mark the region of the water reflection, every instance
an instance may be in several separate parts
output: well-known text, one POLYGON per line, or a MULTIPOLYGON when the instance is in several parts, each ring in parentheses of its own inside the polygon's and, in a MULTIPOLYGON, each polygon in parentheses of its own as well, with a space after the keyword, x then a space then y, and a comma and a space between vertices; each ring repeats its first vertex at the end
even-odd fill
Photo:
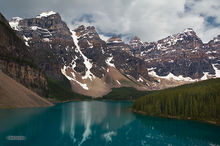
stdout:
POLYGON ((38 145, 69 146, 76 146, 80 145, 84 146, 97 145, 112 145, 116 146, 124 145, 128 146, 141 145, 209 145, 211 144, 220 145, 220 127, 196 122, 150 117, 132 113, 128 109, 132 103, 128 102, 111 102, 89 101, 81 101, 79 102, 74 102, 59 104, 53 107, 38 109, 10 110, 0 111, 0 146, 25 146, 38 145), (25 140, 21 141, 10 141, 6 138, 9 136, 25 136, 25 140))
POLYGON ((82 102, 68 103, 68 105, 62 106, 62 119, 60 127, 62 135, 69 135, 69 136, 75 144, 81 145, 86 141, 92 138, 93 134, 97 134, 97 130, 95 128, 97 125, 102 128, 100 129, 105 132, 99 134, 107 141, 111 141, 111 137, 116 135, 116 131, 122 126, 129 123, 133 120, 134 120, 134 116, 127 111, 121 111, 122 109, 121 104, 120 102, 116 103, 111 103, 113 104, 107 102, 93 101, 93 102, 88 101, 84 101, 82 102), (75 127, 81 127, 76 134, 76 130, 75 127), (113 108, 112 109, 112 104, 115 107, 113 108), (120 113, 123 112, 123 115, 120 113))
POLYGON ((89 103, 87 102, 83 102, 82 107, 83 108, 82 112, 83 110, 82 115, 82 122, 83 120, 85 131, 84 129, 83 137, 80 143, 78 144, 80 145, 90 137, 88 136, 92 134, 91 131, 90 127, 91 125, 91 110, 92 110, 89 103))
POLYGON ((72 139, 74 143, 75 140, 75 136, 74 138, 75 134, 75 109, 74 107, 72 108, 62 108, 61 119, 61 131, 62 135, 68 134, 72 139))

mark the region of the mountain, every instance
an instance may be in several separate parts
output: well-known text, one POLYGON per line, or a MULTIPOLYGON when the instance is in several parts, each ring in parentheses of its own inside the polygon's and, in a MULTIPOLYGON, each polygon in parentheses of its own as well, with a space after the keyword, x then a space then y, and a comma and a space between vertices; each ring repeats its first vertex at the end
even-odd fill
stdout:
POLYGON ((30 48, 25 45, 25 44, 16 34, 11 28, 4 16, 0 12, 0 43, 1 41, 0 50, 0 81, 0 108, 5 108, 26 107, 30 107, 45 106, 52 105, 51 103, 36 94, 37 93, 42 96, 46 96, 47 87, 48 89, 46 78, 44 74, 37 66, 33 61, 32 56, 30 52, 30 48))
POLYGON ((145 43, 147 45, 141 45, 136 48, 132 47, 135 56, 145 60, 149 73, 150 74, 156 77, 170 79, 185 81, 195 81, 202 80, 214 77, 220 77, 218 73, 220 69, 219 62, 220 57, 219 56, 219 36, 215 38, 205 45, 201 40, 191 28, 187 28, 183 32, 169 36, 156 42, 145 43))
POLYGON ((43 72, 37 68, 37 67, 32 58, 32 55, 30 51, 30 48, 25 45, 25 44, 16 34, 11 28, 7 21, 1 13, 0 16, 0 34, 1 32, 0 41, 1 42, 0 49, 0 70, 1 70, 6 74, 33 91, 34 91, 40 95, 44 96, 46 95, 47 85, 46 79, 43 72))
POLYGON ((110 44, 102 40, 101 39, 93 26, 84 27, 84 26, 80 26, 72 31, 72 35, 74 42, 76 45, 76 49, 80 54, 84 60, 79 60, 77 56, 72 62, 73 66, 64 66, 64 70, 63 68, 62 71, 71 82, 74 91, 83 94, 93 96, 93 97, 102 96, 108 93, 112 88, 125 86, 128 87, 132 87, 143 90, 147 88, 143 83, 138 83, 139 76, 143 76, 143 80, 147 80, 149 77, 143 61, 139 59, 132 56, 125 51, 116 49, 113 45, 110 48, 110 44), (134 70, 139 69, 138 72, 134 70))
POLYGON ((130 46, 127 44, 125 44, 117 35, 115 36, 114 36, 108 39, 106 43, 107 43, 108 47, 112 49, 113 50, 121 50, 125 51, 130 54, 131 54, 130 50, 131 50, 130 46))
POLYGON ((136 36, 132 38, 129 43, 131 52, 134 54, 138 54, 139 52, 140 51, 146 47, 147 43, 146 42, 142 42, 140 38, 137 36, 136 36))
MULTIPOLYGON (((38 65, 41 70, 45 72, 49 85, 49 97, 52 97, 51 93, 58 91, 63 91, 63 83, 65 83, 64 87, 68 87, 68 91, 72 91, 86 96, 99 97, 105 95, 110 92, 112 88, 127 87, 132 87, 141 90, 157 90, 215 77, 219 77, 219 36, 215 38, 208 43, 203 43, 193 30, 189 28, 180 33, 169 36, 156 42, 144 42, 136 36, 127 44, 120 39, 117 35, 110 38, 105 42, 101 39, 94 26, 80 26, 73 29, 67 26, 58 13, 51 11, 42 13, 34 18, 24 19, 15 17, 10 20, 10 26, 15 30, 17 34, 25 43, 26 47, 30 48, 29 50, 30 54, 34 54, 33 62, 38 65), (55 85, 52 83, 56 83, 56 91, 51 89, 50 87, 55 85), (68 78, 69 82, 64 81, 68 78)), ((58 95, 65 96, 64 92, 58 95)))
MULTIPOLYGON (((47 12, 44 12, 34 18, 24 19, 15 17, 10 21, 10 25, 25 42, 26 46, 31 47, 30 52, 35 55, 34 61, 46 74, 48 78, 59 81, 64 80, 63 75, 69 80, 73 91, 85 95, 95 97, 99 97, 104 95, 111 91, 111 88, 120 87, 133 87, 142 90, 150 89, 149 85, 146 83, 152 80, 148 75, 145 62, 142 60, 133 56, 129 50, 129 46, 121 41, 121 44, 114 41, 110 41, 106 42, 101 39, 94 26, 80 26, 74 30, 70 29, 62 19, 59 14, 51 11, 47 12)), ((116 37, 112 39, 120 39, 116 37)))
POLYGON ((62 75, 59 69, 65 64, 63 62, 70 63, 73 58, 73 55, 65 55, 72 53, 67 53, 72 51, 75 46, 72 40, 70 31, 66 24, 61 19, 60 15, 57 13, 51 11, 42 13, 36 17, 28 19, 24 19, 16 17, 12 19, 9 23, 12 27, 17 33, 25 42, 26 46, 30 47, 31 54, 35 54, 34 61, 38 64, 41 69, 45 71, 46 75, 53 78, 58 80, 62 79, 62 75))

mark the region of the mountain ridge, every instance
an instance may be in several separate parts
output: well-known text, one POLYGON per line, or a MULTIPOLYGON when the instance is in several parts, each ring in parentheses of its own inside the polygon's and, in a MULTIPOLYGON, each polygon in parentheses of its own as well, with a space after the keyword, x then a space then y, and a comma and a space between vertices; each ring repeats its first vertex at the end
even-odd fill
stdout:
MULTIPOLYGON (((136 58, 122 50, 110 49, 110 46, 105 41, 101 40, 98 34, 93 26, 80 26, 72 31, 61 18, 58 13, 52 13, 52 15, 46 15, 46 17, 37 18, 19 19, 16 28, 19 27, 16 31, 17 33, 25 42, 30 47, 32 52, 36 54, 42 54, 39 59, 35 59, 40 68, 46 72, 47 76, 54 78, 58 75, 57 80, 61 74, 65 76, 70 80, 73 91, 86 95, 95 97, 99 97, 110 92, 111 88, 114 87, 129 86, 140 89, 147 89, 145 84, 137 81, 140 74, 144 80, 144 78, 149 79, 144 63, 141 59, 136 58), (114 58, 119 54, 124 55, 123 60, 118 57, 114 58), (51 57, 47 56, 50 52, 51 57), (57 65, 53 68, 54 63, 57 65), (43 57, 47 59, 42 60, 43 57)), ((116 46, 111 47, 115 48, 116 46)))
POLYGON ((18 35, 24 40, 26 45, 30 47, 32 52, 39 56, 35 61, 48 76, 61 81, 63 75, 70 80, 73 91, 78 93, 95 97, 102 96, 110 92, 111 88, 120 87, 133 87, 140 90, 154 90, 166 88, 210 78, 218 77, 219 63, 218 56, 220 52, 219 49, 218 36, 205 45, 192 29, 189 28, 180 33, 169 36, 156 42, 147 43, 142 41, 136 36, 127 44, 122 41, 118 36, 114 36, 105 42, 99 36, 94 26, 80 26, 72 31, 57 12, 45 12, 34 18, 23 19, 17 18, 10 21, 15 23, 11 27, 15 29, 18 35), (95 86, 100 88, 99 91, 95 86), (211 49, 211 53, 207 52, 211 49))

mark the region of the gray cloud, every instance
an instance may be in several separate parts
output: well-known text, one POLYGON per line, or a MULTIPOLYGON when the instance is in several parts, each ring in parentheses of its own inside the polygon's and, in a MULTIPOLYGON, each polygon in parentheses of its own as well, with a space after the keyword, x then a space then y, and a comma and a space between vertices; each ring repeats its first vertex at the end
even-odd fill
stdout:
POLYGON ((131 34, 140 36, 143 41, 155 41, 171 34, 180 32, 189 27, 193 28, 201 39, 206 42, 219 34, 220 34, 220 26, 215 24, 220 24, 220 0, 144 0, 72 0, 0 0, 0 8, 2 13, 9 19, 14 16, 19 16, 25 18, 36 16, 38 14, 43 11, 52 10, 60 13, 64 21, 66 21, 73 28, 81 24, 90 24, 95 26, 104 33, 112 33, 126 35, 131 35, 131 34), (209 18, 214 18, 215 22, 211 22, 209 18))

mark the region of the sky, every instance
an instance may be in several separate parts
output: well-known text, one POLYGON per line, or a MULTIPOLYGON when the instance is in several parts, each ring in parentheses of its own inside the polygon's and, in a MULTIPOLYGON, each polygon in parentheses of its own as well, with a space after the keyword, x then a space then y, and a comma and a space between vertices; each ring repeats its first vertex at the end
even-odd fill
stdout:
POLYGON ((22 18, 29 18, 34 17, 44 11, 49 11, 51 10, 59 13, 64 21, 72 28, 76 28, 77 26, 82 24, 95 26, 99 33, 103 36, 109 36, 119 34, 123 40, 127 40, 135 35, 140 37, 144 41, 149 42, 158 40, 173 34, 181 32, 187 28, 193 28, 197 35, 201 38, 203 42, 207 42, 220 34, 220 0, 0 0, 0 11, 7 19, 11 19, 11 17, 18 16, 22 18))

